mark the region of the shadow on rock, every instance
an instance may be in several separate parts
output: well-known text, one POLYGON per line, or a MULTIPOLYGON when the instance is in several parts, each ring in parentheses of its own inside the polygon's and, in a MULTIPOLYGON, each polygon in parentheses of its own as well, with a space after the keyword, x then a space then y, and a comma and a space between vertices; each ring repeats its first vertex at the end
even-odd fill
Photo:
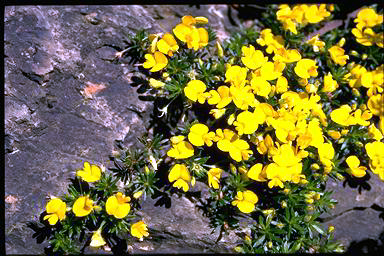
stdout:
POLYGON ((358 241, 353 241, 350 245, 346 253, 349 255, 383 255, 384 249, 384 231, 383 231, 377 240, 373 239, 366 239, 356 242, 358 241))
POLYGON ((364 190, 370 191, 371 189, 371 185, 367 182, 369 181, 371 177, 369 173, 367 173, 364 177, 360 178, 356 178, 349 175, 346 175, 345 178, 346 178, 344 182, 343 181, 343 185, 345 188, 347 184, 352 188, 357 188, 360 194, 361 193, 363 189, 364 190))

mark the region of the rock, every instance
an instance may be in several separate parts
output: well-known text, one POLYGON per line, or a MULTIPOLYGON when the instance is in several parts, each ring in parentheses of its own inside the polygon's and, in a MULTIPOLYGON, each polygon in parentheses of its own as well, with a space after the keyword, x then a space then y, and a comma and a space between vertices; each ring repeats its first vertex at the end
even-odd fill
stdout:
MULTIPOLYGON (((146 130, 152 105, 147 101, 139 100, 137 89, 131 86, 131 76, 137 72, 137 67, 124 63, 113 62, 117 48, 124 49, 128 35, 135 33, 139 29, 147 29, 152 33, 169 31, 178 23, 182 15, 206 16, 219 35, 228 35, 228 27, 225 14, 227 5, 189 6, 120 6, 116 5, 106 6, 6 6, 4 20, 5 86, 5 197, 18 200, 5 202, 5 217, 6 249, 8 254, 41 254, 47 243, 39 244, 32 237, 33 231, 25 226, 26 221, 37 220, 41 212, 45 211, 46 196, 50 194, 59 196, 66 192, 69 178, 74 177, 74 171, 83 167, 83 161, 107 165, 115 140, 122 140, 127 147, 137 145, 137 138, 146 130)), ((141 251, 150 251, 152 247, 143 246, 141 251)), ((184 238, 185 234, 175 240, 180 244, 184 238)), ((195 216, 196 221, 202 225, 202 220, 195 216)), ((194 252, 203 252, 202 247, 194 252)), ((188 224, 181 227, 188 230, 188 224)), ((187 203, 181 199, 180 205, 187 203)))
POLYGON ((327 189, 334 191, 332 198, 336 199, 338 203, 334 209, 333 208, 329 214, 324 214, 320 217, 323 217, 325 221, 325 225, 331 225, 335 226, 335 239, 340 240, 346 248, 352 243, 355 244, 365 239, 369 239, 378 240, 380 234, 384 232, 384 191, 383 182, 379 179, 377 175, 371 173, 370 178, 363 182, 337 182, 329 180, 327 184, 327 189))

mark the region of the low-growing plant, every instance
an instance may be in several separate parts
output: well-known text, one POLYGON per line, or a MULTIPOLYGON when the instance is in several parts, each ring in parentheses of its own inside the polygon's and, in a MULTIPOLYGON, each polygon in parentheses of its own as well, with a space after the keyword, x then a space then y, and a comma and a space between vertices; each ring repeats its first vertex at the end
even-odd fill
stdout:
POLYGON ((184 16, 170 33, 149 34, 143 30, 130 38, 130 46, 117 54, 117 61, 129 55, 132 59, 141 60, 142 84, 153 97, 155 108, 152 123, 155 139, 142 139, 145 148, 135 151, 122 149, 121 153, 115 160, 116 167, 109 172, 102 172, 98 166, 86 164, 83 171, 78 171, 77 176, 63 200, 56 198, 48 202, 46 219, 53 227, 50 242, 55 250, 74 253, 76 240, 83 241, 86 233, 91 246, 104 244, 130 230, 132 236, 140 237, 149 235, 143 222, 132 224, 136 217, 134 206, 139 207, 139 199, 158 194, 179 193, 188 193, 197 181, 207 184, 209 188, 208 196, 199 206, 210 219, 210 226, 223 234, 236 229, 242 241, 233 250, 246 253, 281 252, 285 253, 304 252, 343 252, 343 247, 333 239, 333 225, 324 230, 319 216, 335 207, 336 203, 326 185, 328 178, 365 183, 372 173, 384 181, 384 145, 383 20, 382 10, 376 5, 362 8, 349 23, 323 34, 315 33, 336 15, 338 6, 322 4, 302 4, 291 6, 285 4, 268 6, 264 15, 250 27, 242 27, 227 40, 219 42, 206 17, 184 16), (66 210, 67 205, 73 208, 70 212, 66 210), (246 223, 246 229, 242 229, 241 223, 246 223))

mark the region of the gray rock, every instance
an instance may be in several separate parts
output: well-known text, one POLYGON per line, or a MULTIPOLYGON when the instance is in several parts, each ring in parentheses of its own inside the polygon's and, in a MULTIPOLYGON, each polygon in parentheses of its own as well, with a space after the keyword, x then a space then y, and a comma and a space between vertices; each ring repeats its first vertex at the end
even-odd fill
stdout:
MULTIPOLYGON (((5 197, 6 201, 5 212, 6 252, 12 254, 40 254, 47 243, 39 244, 32 237, 33 232, 24 225, 26 221, 38 220, 39 214, 45 209, 46 195, 61 195, 66 192, 69 178, 73 177, 75 169, 81 169, 84 161, 107 165, 115 140, 123 140, 125 146, 133 146, 137 144, 136 138, 140 136, 148 125, 149 115, 152 111, 150 103, 138 99, 137 89, 131 86, 131 78, 137 71, 137 67, 127 64, 117 64, 112 62, 117 51, 112 45, 124 49, 127 36, 142 28, 147 29, 152 33, 169 31, 178 23, 183 15, 206 16, 222 37, 229 36, 226 30, 230 26, 225 15, 228 6, 152 6, 113 6, 6 6, 4 20, 5 84, 5 197)), ((189 245, 181 243, 187 234, 178 235, 175 240, 183 247, 190 247, 196 252, 204 251, 203 247, 195 248, 192 240, 203 233, 188 236, 191 240, 189 245)), ((190 216, 202 225, 202 220, 196 215, 190 216)), ((167 247, 167 239, 163 240, 159 246, 167 247)), ((185 207, 185 199, 180 199, 180 207, 185 207)), ((189 229, 186 223, 182 228, 189 229)))
POLYGON ((367 239, 371 239, 378 240, 380 235, 384 232, 384 189, 383 182, 379 179, 377 175, 371 173, 371 178, 365 183, 369 186, 358 186, 344 182, 337 182, 329 180, 327 184, 327 189, 334 191, 333 196, 332 197, 338 201, 338 203, 335 208, 331 210, 329 214, 324 214, 320 217, 324 218, 326 226, 333 225, 335 228, 335 239, 339 240, 347 248, 352 241, 357 242, 367 239))

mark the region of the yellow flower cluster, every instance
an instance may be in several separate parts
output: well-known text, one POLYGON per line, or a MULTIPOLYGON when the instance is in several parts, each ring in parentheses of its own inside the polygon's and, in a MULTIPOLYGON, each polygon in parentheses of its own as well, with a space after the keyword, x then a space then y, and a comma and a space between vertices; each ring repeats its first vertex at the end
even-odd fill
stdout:
MULTIPOLYGON (((198 79, 196 72, 184 86, 183 91, 186 98, 196 104, 204 104, 211 108, 209 113, 216 119, 225 118, 228 126, 212 129, 202 123, 194 123, 186 136, 175 136, 170 139, 172 146, 166 154, 178 161, 170 170, 168 178, 174 187, 188 191, 194 184, 194 173, 190 171, 190 162, 179 163, 185 159, 194 157, 196 152, 201 152, 199 147, 216 147, 220 152, 228 153, 230 161, 228 169, 240 173, 242 177, 258 182, 265 182, 269 188, 284 188, 286 181, 304 186, 308 181, 303 172, 303 160, 311 158, 313 171, 322 171, 325 176, 332 171, 335 165, 335 148, 333 142, 342 143, 352 126, 366 127, 370 139, 376 141, 366 144, 366 151, 370 158, 370 167, 382 180, 383 174, 382 155, 371 150, 382 146, 384 122, 383 65, 371 71, 358 64, 352 63, 347 64, 348 73, 343 80, 336 80, 331 72, 319 75, 317 66, 323 64, 314 59, 306 58, 299 50, 286 47, 284 38, 280 35, 274 35, 271 29, 267 28, 261 31, 256 43, 242 46, 238 61, 230 61, 226 65, 224 82, 208 82, 198 79), (355 94, 360 87, 365 88, 370 99, 365 104, 353 105, 344 104, 333 110, 322 104, 327 94, 329 98, 340 86, 339 81, 347 82, 355 94), (380 121, 377 129, 375 122, 377 115, 380 121), (294 78, 297 83, 291 83, 294 78)), ((294 8, 282 4, 276 14, 285 28, 296 34, 298 24, 304 26, 309 23, 317 23, 328 17, 333 9, 332 5, 295 5, 294 8)), ((345 66, 349 58, 342 47, 346 44, 344 38, 324 52, 325 44, 317 35, 305 42, 313 47, 313 50, 329 56, 336 65, 345 66)), ((245 214, 254 211, 258 198, 254 192, 249 190, 238 191, 232 204, 245 214)), ((343 163, 351 175, 360 178, 365 176, 367 167, 361 166, 359 158, 351 154, 343 163)), ((221 187, 220 180, 225 169, 214 167, 207 171, 208 185, 215 190, 221 187)), ((379 23, 377 16, 374 23, 361 15, 357 17, 360 23, 371 27, 379 23)), ((187 22, 178 25, 174 32, 188 26, 187 22)), ((219 44, 218 51, 222 57, 224 52, 219 44)), ((187 18, 191 20, 190 24, 196 24, 193 19, 187 18)), ((189 48, 195 47, 190 43, 189 48)))
POLYGON ((367 143, 365 146, 366 151, 370 159, 369 164, 370 167, 373 173, 377 174, 382 181, 384 181, 384 143, 379 141, 376 141, 371 143, 367 143))
POLYGON ((352 29, 352 34, 356 37, 356 41, 361 44, 365 46, 371 46, 375 44, 383 49, 384 45, 384 32, 379 33, 375 33, 372 28, 383 23, 383 15, 379 15, 373 8, 362 8, 359 12, 354 20, 355 23, 357 23, 355 28, 352 29))
MULTIPOLYGON (((204 24, 208 23, 208 19, 204 17, 200 17, 184 16, 181 23, 175 26, 172 31, 174 35, 167 33, 161 36, 161 34, 151 34, 149 38, 151 45, 149 52, 144 56, 146 60, 143 64, 144 68, 148 69, 152 72, 157 72, 165 68, 168 64, 167 54, 171 58, 179 49, 179 45, 175 38, 175 37, 182 42, 187 44, 187 48, 193 48, 195 51, 207 45, 209 37, 208 32, 205 28, 197 28, 195 24, 204 24)), ((162 84, 152 80, 151 85, 156 85, 153 87, 162 87, 162 84)))
POLYGON ((349 56, 344 54, 345 52, 345 50, 341 47, 345 44, 345 40, 343 37, 338 44, 331 47, 328 50, 329 53, 333 62, 342 66, 344 66, 349 58, 349 56))
POLYGON ((298 24, 303 27, 310 23, 312 24, 320 22, 331 15, 330 11, 334 10, 333 9, 333 5, 329 5, 327 10, 326 4, 314 5, 300 4, 302 5, 296 5, 292 8, 286 4, 279 5, 279 9, 276 14, 277 18, 282 24, 284 29, 296 34, 298 33, 297 28, 298 24))

